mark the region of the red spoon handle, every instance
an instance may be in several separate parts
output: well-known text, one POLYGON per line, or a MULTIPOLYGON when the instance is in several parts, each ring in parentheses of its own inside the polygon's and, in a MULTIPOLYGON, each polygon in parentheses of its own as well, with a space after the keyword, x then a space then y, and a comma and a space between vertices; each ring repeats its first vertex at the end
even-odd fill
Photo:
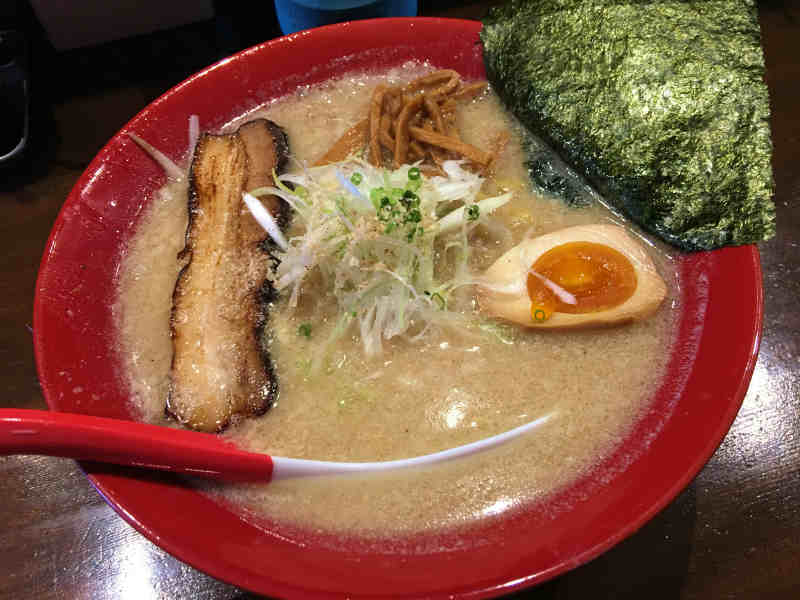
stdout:
POLYGON ((0 409, 0 455, 17 454, 33 454, 64 457, 156 469, 227 481, 267 481, 272 477, 273 463, 270 456, 243 451, 214 435, 133 422, 75 414, 21 409, 0 409))

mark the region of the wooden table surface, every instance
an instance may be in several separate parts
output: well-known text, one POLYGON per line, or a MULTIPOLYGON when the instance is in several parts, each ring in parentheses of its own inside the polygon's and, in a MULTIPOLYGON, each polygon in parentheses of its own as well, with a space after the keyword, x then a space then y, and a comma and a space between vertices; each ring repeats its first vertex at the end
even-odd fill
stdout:
MULTIPOLYGON (((800 5, 787 2, 762 2, 760 12, 772 110, 778 229, 776 238, 761 245, 765 298, 765 321, 759 361, 741 411, 718 451, 689 487, 639 532, 587 565, 520 595, 536 599, 573 598, 800 599, 800 262, 800 5)), ((101 144, 145 104, 194 71, 235 50, 277 34, 270 8, 254 23, 250 13, 219 13, 216 20, 96 48, 57 53, 48 48, 30 15, 22 15, 33 41, 35 117, 32 153, 24 163, 0 170, 0 284, 2 291, 0 329, 0 375, 5 391, 0 407, 45 408, 34 365, 31 334, 33 289, 39 262, 52 223, 71 186, 101 144), (156 57, 170 56, 156 73, 152 68, 156 57)), ((0 600, 25 598, 46 599, 188 598, 213 600, 254 597, 248 593, 208 577, 168 555, 128 526, 102 501, 73 461, 30 456, 0 457, 0 600)), ((421 14, 480 18, 489 2, 421 2, 421 14)))

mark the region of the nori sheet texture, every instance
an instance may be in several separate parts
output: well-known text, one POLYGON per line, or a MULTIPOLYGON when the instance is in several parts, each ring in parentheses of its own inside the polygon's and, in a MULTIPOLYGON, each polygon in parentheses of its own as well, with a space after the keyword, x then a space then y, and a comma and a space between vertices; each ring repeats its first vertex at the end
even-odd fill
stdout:
POLYGON ((484 21, 481 37, 488 78, 509 109, 532 131, 597 188, 605 200, 646 229, 684 250, 703 250, 759 242, 775 235, 768 97, 756 8, 753 0, 514 0, 491 10, 484 21))

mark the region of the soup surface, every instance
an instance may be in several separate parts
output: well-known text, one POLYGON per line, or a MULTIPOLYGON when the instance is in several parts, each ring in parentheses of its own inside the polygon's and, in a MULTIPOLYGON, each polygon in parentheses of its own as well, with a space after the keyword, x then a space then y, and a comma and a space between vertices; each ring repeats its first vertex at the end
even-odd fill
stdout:
MULTIPOLYGON (((245 448, 279 456, 347 461, 377 461, 421 455, 482 439, 547 415, 550 419, 533 432, 494 450, 434 467, 376 475, 302 479, 261 484, 208 488, 258 517, 305 530, 347 532, 362 536, 393 536, 465 526, 544 499, 586 473, 618 445, 645 409, 661 378, 673 341, 678 304, 673 267, 666 251, 656 244, 647 248, 671 291, 657 314, 644 321, 616 328, 575 332, 542 332, 490 321, 476 311, 471 289, 464 288, 459 308, 476 326, 432 332, 417 342, 392 338, 378 357, 366 358, 355 332, 328 352, 318 373, 309 364, 336 315, 317 311, 311 336, 298 335, 298 326, 309 318, 303 303, 294 311, 282 297, 270 309, 269 346, 280 389, 277 404, 261 417, 237 422, 223 434, 245 448)), ((186 186, 176 182, 156 193, 124 256, 115 311, 119 329, 119 349, 134 402, 145 420, 163 424, 171 357, 169 322, 171 295, 179 269, 175 257, 183 245, 186 225, 186 186)), ((479 274, 519 240, 573 225, 621 221, 600 205, 574 209, 534 193, 529 185, 516 125, 490 91, 464 105, 457 116, 461 137, 479 147, 508 130, 512 140, 498 159, 487 189, 514 191, 514 198, 492 215, 500 226, 493 231, 478 229, 472 241, 471 269, 479 274)), ((265 116, 287 130, 295 169, 320 157, 344 131, 366 114, 371 90, 379 81, 408 81, 431 67, 409 63, 385 73, 358 74, 297 91, 227 125, 226 130, 249 118, 265 116)))

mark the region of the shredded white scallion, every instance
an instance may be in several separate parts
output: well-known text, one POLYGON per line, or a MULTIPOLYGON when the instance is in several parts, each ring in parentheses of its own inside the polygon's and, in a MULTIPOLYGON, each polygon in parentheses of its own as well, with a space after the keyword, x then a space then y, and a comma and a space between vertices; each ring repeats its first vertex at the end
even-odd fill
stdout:
POLYGON ((265 230, 276 244, 284 251, 288 251, 289 245, 275 219, 257 198, 246 192, 243 195, 243 199, 247 207, 255 219, 265 230))
POLYGON ((189 116, 189 148, 188 161, 190 165, 192 162, 195 150, 200 134, 199 116, 194 114, 189 116))
POLYGON ((157 163, 163 168, 168 177, 177 181, 183 180, 186 176, 186 171, 181 168, 164 154, 133 132, 128 132, 129 137, 147 153, 157 163))
MULTIPOLYGON (((465 205, 452 211, 439 220, 437 224, 438 228, 438 233, 445 233, 453 230, 461 226, 465 220, 464 214, 468 207, 465 205)), ((479 201, 475 205, 479 208, 480 214, 488 214, 507 203, 512 198, 512 194, 509 192, 504 194, 479 201)))
POLYGON ((308 278, 315 274, 328 285, 322 293, 317 288, 309 301, 337 307, 340 316, 330 336, 322 345, 327 349, 334 339, 352 328, 357 331, 366 356, 378 355, 382 350, 383 341, 398 336, 417 341, 433 327, 463 324, 462 316, 450 311, 453 290, 476 280, 466 268, 469 251, 468 232, 489 218, 490 213, 510 200, 511 193, 479 200, 483 177, 465 169, 460 161, 446 161, 443 166, 446 177, 425 178, 414 164, 394 170, 379 169, 362 160, 349 160, 331 165, 303 168, 303 172, 275 177, 275 187, 260 188, 244 195, 247 205, 280 249, 274 253, 279 263, 270 276, 276 289, 289 291, 289 307, 297 306, 308 278), (268 193, 284 198, 299 218, 295 223, 298 231, 286 241, 273 219, 264 219, 262 211, 267 212, 255 196, 268 193), (435 266, 435 241, 443 236, 443 246, 457 248, 459 265, 454 274, 443 280, 435 266), (436 218, 438 206, 456 201, 464 204, 441 219, 436 218), (481 219, 467 214, 466 208, 476 205, 481 219))

